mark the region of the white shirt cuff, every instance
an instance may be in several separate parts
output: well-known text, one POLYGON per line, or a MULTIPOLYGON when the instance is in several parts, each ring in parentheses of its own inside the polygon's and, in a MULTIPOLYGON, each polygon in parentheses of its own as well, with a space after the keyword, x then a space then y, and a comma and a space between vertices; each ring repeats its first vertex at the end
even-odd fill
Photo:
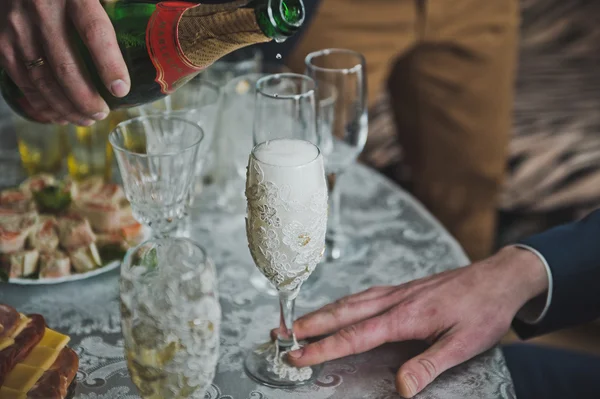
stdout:
POLYGON ((535 249, 526 245, 520 244, 514 244, 515 247, 530 251, 538 257, 544 266, 546 270, 548 281, 548 289, 545 295, 541 295, 528 301, 519 311, 516 316, 516 318, 528 324, 534 325, 539 323, 544 318, 547 313, 551 303, 553 290, 553 281, 551 269, 543 255, 535 249))

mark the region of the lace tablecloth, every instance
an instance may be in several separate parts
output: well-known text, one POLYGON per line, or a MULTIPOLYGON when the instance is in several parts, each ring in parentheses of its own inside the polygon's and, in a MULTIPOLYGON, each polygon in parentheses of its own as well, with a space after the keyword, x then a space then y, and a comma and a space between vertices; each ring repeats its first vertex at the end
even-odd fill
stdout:
MULTIPOLYGON (((276 390, 257 385, 244 374, 243 365, 244 354, 252 345, 268 339, 268 328, 278 324, 278 305, 276 299, 260 293, 249 284, 249 277, 254 267, 247 247, 243 215, 205 214, 201 225, 194 229, 192 237, 204 246, 217 265, 223 317, 220 356, 216 378, 206 395, 207 399, 373 399, 397 398, 394 387, 395 373, 402 362, 424 348, 420 343, 411 342, 382 347, 368 353, 329 362, 314 385, 290 391, 276 390)), ((297 313, 303 313, 321 306, 344 295, 362 290, 374 285, 400 283, 466 264, 468 260, 458 245, 449 235, 416 201, 373 171, 356 165, 343 177, 343 219, 346 230, 355 239, 370 243, 368 252, 362 258, 336 266, 323 267, 320 283, 301 293, 297 306, 297 313)), ((71 345, 81 358, 76 399, 138 399, 136 390, 129 378, 123 352, 123 342, 120 332, 118 293, 118 270, 92 279, 62 285, 29 287, 0 284, 0 302, 14 306, 22 312, 43 314, 49 326, 71 336, 71 345)), ((500 349, 495 348, 445 373, 417 397, 426 399, 515 398, 513 386, 500 349)), ((0 117, 4 129, 0 129, 0 186, 14 183, 20 176, 14 138, 5 117, 0 117)))

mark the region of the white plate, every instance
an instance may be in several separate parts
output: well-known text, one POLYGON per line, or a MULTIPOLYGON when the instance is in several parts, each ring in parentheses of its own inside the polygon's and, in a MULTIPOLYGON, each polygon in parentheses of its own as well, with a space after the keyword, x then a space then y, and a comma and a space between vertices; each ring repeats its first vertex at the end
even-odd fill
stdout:
POLYGON ((8 283, 22 285, 42 285, 57 284, 81 280, 93 277, 114 270, 120 266, 121 261, 114 261, 100 268, 84 273, 78 273, 63 277, 57 278, 41 278, 37 279, 15 278, 10 278, 8 283))
MULTIPOLYGON (((77 281, 89 278, 115 270, 120 266, 121 262, 122 261, 116 260, 109 263, 100 268, 84 273, 75 273, 68 276, 57 278, 40 278, 36 279, 18 278, 10 278, 8 282, 10 284, 25 285, 49 285, 77 281)), ((143 226, 143 234, 140 243, 148 240, 151 236, 151 230, 147 226, 143 226)))

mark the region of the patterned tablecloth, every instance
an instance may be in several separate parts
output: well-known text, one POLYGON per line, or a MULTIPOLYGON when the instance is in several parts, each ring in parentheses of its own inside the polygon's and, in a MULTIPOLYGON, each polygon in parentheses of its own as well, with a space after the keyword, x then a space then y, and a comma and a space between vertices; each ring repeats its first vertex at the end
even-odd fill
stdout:
MULTIPOLYGON (((206 395, 206 399, 374 399, 397 398, 394 387, 395 373, 403 362, 423 348, 421 343, 411 342, 385 346, 364 354, 329 362, 314 385, 290 391, 276 390, 257 385, 244 374, 243 365, 244 354, 252 345, 268 339, 268 328, 278 324, 278 305, 275 298, 260 293, 249 284, 249 277, 254 267, 247 247, 243 215, 208 213, 202 217, 202 225, 193 229, 192 238, 202 244, 216 263, 219 276, 220 298, 223 310, 220 356, 216 378, 206 395)), ((360 259, 332 266, 323 266, 320 282, 301 293, 297 305, 297 313, 303 313, 321 306, 344 295, 362 290, 374 285, 400 283, 466 264, 468 260, 456 242, 415 200, 370 169, 355 165, 343 178, 343 221, 348 232, 354 239, 369 243, 369 250, 360 259)), ((120 330, 118 298, 118 270, 91 279, 58 285, 29 287, 0 284, 0 302, 12 305, 22 312, 43 314, 49 326, 72 336, 71 345, 81 358, 76 399, 138 399, 136 390, 129 378, 123 352, 123 342, 120 330)), ((417 397, 426 399, 515 398, 513 386, 500 349, 495 348, 445 373, 417 397)), ((20 175, 14 137, 3 109, 0 113, 0 186, 14 184, 20 175)))

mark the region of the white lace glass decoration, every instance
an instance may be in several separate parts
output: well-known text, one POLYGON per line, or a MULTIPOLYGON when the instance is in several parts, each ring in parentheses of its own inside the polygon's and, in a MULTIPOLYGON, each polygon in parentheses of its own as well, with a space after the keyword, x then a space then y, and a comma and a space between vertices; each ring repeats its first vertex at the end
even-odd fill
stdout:
MULTIPOLYGON (((317 123, 315 101, 316 86, 314 80, 307 76, 291 73, 276 73, 262 77, 255 82, 254 105, 253 145, 257 145, 266 141, 285 138, 290 139, 304 140, 316 145, 321 149, 321 145, 317 131, 317 123)), ((262 274, 257 271, 250 276, 250 283, 262 293, 274 296, 278 295, 277 291, 262 274)))
POLYGON ((148 241, 128 251, 121 269, 120 297, 121 301, 121 321, 128 367, 133 381, 144 399, 177 398, 203 399, 214 377, 218 360, 221 313, 216 286, 216 274, 214 265, 202 248, 187 239, 179 238, 165 238, 148 241))
POLYGON ((259 346, 250 353, 245 362, 246 370, 252 378, 265 385, 277 387, 291 387, 308 383, 317 376, 316 369, 309 367, 298 369, 288 364, 285 359, 286 352, 300 347, 292 331, 294 303, 302 284, 310 275, 320 261, 324 252, 327 221, 327 188, 325 179, 323 159, 317 146, 306 141, 294 139, 276 139, 257 145, 253 150, 249 161, 246 190, 247 204, 246 230, 250 251, 257 267, 275 286, 279 294, 281 313, 278 341, 259 346))

